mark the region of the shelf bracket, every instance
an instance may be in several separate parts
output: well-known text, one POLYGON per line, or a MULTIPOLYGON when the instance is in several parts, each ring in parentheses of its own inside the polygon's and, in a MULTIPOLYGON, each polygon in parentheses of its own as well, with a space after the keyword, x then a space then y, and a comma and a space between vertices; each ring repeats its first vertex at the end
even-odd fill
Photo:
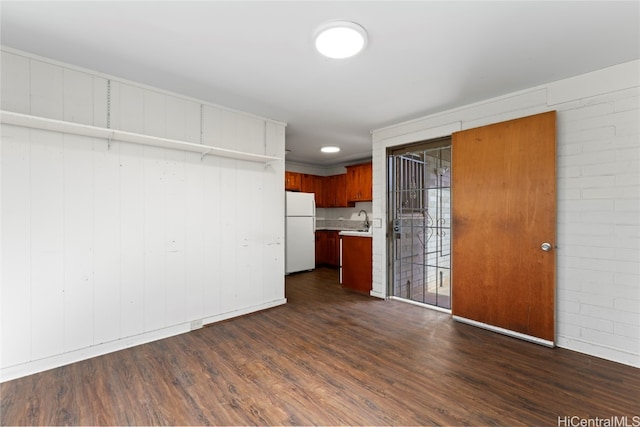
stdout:
POLYGON ((201 152, 201 163, 204 160, 205 156, 211 152, 211 149, 208 149, 208 150, 201 152))
POLYGON ((108 147, 107 146, 109 152, 110 151, 113 138, 114 134, 114 132, 111 132, 109 136, 107 141, 108 147))

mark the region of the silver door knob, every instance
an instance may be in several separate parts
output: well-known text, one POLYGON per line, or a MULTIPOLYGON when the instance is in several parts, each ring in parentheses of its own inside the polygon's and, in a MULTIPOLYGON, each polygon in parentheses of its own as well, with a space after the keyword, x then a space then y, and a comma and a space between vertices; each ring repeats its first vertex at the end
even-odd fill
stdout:
POLYGON ((546 252, 551 251, 552 247, 553 246, 549 243, 546 242, 541 244, 541 249, 546 252))

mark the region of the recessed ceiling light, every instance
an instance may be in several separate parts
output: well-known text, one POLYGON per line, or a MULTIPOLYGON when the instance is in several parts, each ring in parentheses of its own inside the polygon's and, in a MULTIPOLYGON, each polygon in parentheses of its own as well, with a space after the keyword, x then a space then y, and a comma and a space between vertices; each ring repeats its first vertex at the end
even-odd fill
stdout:
POLYGON ((336 146, 325 146, 321 148, 321 151, 325 153, 335 153, 340 151, 340 148, 336 146))
POLYGON ((355 23, 347 21, 334 21, 320 27, 316 32, 315 41, 316 49, 323 55, 330 58, 337 59, 347 58, 356 55, 366 46, 367 40, 367 34, 363 27, 355 23))

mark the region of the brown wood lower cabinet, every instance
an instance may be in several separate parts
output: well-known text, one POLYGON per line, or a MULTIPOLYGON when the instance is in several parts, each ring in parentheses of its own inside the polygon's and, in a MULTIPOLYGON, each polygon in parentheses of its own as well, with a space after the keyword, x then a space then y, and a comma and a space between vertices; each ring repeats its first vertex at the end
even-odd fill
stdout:
POLYGON ((315 248, 316 254, 316 265, 322 265, 334 267, 339 267, 339 247, 340 241, 338 231, 330 230, 316 230, 316 244, 315 248))
POLYGON ((372 238, 368 237, 345 236, 341 236, 342 246, 342 279, 341 283, 343 287, 367 293, 368 294, 372 288, 372 238))

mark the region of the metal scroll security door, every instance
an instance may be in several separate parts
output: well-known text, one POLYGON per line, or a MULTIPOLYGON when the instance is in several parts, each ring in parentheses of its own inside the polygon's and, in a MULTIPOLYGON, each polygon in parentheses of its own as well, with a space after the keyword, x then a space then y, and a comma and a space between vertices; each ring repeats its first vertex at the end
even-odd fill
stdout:
POLYGON ((389 294, 393 297, 447 309, 451 307, 451 151, 450 139, 429 145, 421 144, 419 150, 408 148, 402 154, 396 150, 388 155, 389 220, 391 225, 389 245, 391 261, 390 285, 389 294))

